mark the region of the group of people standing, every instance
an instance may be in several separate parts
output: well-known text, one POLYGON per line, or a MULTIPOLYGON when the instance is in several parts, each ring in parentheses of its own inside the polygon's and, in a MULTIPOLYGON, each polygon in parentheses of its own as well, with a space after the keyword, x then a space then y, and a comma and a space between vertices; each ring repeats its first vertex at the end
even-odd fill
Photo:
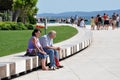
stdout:
POLYGON ((62 18, 57 21, 60 23, 73 24, 75 24, 80 27, 85 27, 85 19, 76 15, 74 17, 72 16, 64 19, 64 17, 62 20, 62 18))
POLYGON ((56 36, 56 31, 53 30, 48 33, 48 34, 41 37, 40 38, 41 32, 39 29, 34 29, 33 33, 32 31, 32 36, 29 40, 28 44, 27 53, 24 55, 29 56, 39 56, 40 59, 41 57, 42 69, 45 70, 50 70, 48 69, 52 70, 59 69, 59 68, 63 68, 63 67, 61 64, 60 66, 59 57, 58 51, 62 48, 54 46, 53 45, 53 40, 56 36), (48 68, 46 65, 46 59, 48 56, 49 54, 50 64, 48 68))
POLYGON ((99 13, 96 17, 91 17, 91 21, 90 19, 91 25, 91 29, 94 30, 95 28, 95 26, 97 26, 97 30, 103 29, 108 30, 111 25, 113 30, 118 27, 119 27, 119 25, 120 19, 119 14, 113 13, 112 17, 111 18, 108 14, 104 13, 104 14, 102 17, 99 13))

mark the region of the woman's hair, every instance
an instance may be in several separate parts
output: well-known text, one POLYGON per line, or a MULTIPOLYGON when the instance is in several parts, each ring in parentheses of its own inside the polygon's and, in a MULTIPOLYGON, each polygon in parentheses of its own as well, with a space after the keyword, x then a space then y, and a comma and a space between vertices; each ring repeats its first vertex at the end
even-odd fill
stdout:
POLYGON ((106 15, 106 13, 103 14, 106 15))
POLYGON ((93 19, 95 17, 92 16, 91 18, 93 19))
POLYGON ((32 31, 32 36, 36 36, 35 33, 37 33, 39 30, 40 32, 42 31, 38 29, 34 29, 33 33, 32 31))
POLYGON ((80 21, 83 21, 84 19, 82 17, 80 21))
POLYGON ((100 14, 98 14, 97 17, 100 17, 100 14))

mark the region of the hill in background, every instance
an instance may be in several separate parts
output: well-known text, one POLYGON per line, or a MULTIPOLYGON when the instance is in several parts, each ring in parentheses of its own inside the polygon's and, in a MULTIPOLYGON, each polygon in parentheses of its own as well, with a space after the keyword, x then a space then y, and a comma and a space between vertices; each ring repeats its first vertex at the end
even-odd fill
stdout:
POLYGON ((120 14, 120 9, 118 10, 113 10, 99 11, 85 12, 80 11, 70 12, 58 13, 59 14, 49 13, 37 14, 37 17, 68 17, 78 15, 76 16, 87 17, 96 16, 97 14, 104 15, 102 14, 106 13, 111 16, 115 11, 116 13, 120 14))

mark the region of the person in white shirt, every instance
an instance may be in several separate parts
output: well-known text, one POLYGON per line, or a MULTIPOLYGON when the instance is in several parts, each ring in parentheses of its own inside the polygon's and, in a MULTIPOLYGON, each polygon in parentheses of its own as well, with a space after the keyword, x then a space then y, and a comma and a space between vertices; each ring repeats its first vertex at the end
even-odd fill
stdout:
POLYGON ((85 28, 85 23, 84 19, 81 19, 80 23, 80 27, 85 28))

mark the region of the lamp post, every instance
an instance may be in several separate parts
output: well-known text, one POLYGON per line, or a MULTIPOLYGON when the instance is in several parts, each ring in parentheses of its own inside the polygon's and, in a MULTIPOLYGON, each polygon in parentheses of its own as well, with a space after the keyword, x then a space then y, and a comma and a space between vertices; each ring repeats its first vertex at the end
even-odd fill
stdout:
POLYGON ((45 18, 44 27, 45 25, 44 31, 45 29, 45 36, 47 33, 47 19, 45 18))
POLYGON ((37 18, 36 13, 33 17, 36 19, 37 18))

